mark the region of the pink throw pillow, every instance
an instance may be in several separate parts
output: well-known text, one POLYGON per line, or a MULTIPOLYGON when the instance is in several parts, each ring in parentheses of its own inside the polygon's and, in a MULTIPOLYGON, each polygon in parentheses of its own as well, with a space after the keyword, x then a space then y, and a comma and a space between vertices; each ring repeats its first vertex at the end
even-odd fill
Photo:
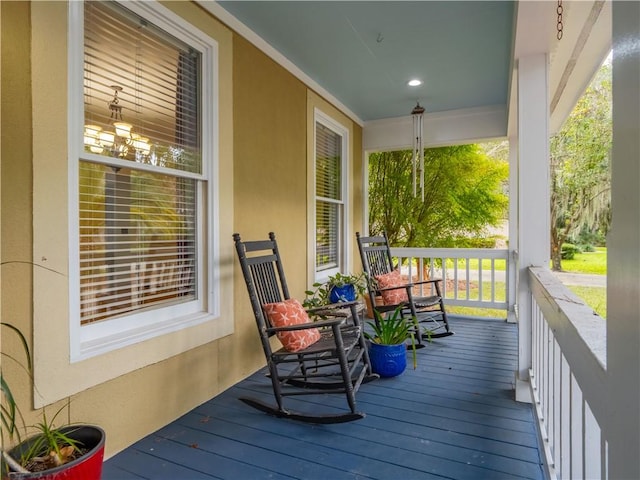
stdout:
POLYGON ((381 294, 385 305, 395 305, 409 301, 409 300, 406 288, 406 281, 402 279, 400 272, 396 269, 389 273, 375 276, 379 289, 388 288, 397 286, 404 287, 393 290, 382 291, 381 294))
MULTIPOLYGON (((307 323, 311 323, 309 316, 297 299, 289 299, 282 302, 272 303, 263 305, 263 309, 273 327, 280 327, 289 326, 307 323)), ((280 332, 275 333, 287 351, 295 352, 304 349, 320 340, 321 336, 318 328, 312 328, 303 330, 280 332)))

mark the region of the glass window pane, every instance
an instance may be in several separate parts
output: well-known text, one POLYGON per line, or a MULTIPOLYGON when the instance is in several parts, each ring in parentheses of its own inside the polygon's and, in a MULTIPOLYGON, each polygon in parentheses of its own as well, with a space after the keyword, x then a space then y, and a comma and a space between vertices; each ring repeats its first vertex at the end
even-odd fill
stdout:
POLYGON ((341 213, 342 205, 335 203, 331 203, 320 200, 316 202, 316 270, 320 271, 339 267, 340 263, 340 254, 339 243, 341 228, 340 228, 342 216, 341 213))
POLYGON ((85 324, 135 311, 188 301, 196 299, 196 201, 197 185, 195 180, 129 169, 115 169, 109 166, 81 161, 79 169, 79 190, 81 323, 85 324))
POLYGON ((331 198, 329 199, 340 200, 342 195, 342 187, 341 169, 342 137, 316 121, 316 195, 320 197, 331 198))
POLYGON ((111 2, 85 2, 84 75, 84 102, 85 114, 84 145, 87 152, 196 173, 202 173, 200 115, 200 86, 201 54, 128 10, 111 2))

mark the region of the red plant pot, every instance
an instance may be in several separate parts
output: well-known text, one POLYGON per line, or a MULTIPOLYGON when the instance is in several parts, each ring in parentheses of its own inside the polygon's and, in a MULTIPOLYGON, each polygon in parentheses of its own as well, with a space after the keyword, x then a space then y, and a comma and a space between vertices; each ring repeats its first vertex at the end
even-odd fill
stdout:
MULTIPOLYGON (((27 480, 31 479, 46 480, 100 480, 102 470, 105 441, 105 432, 100 427, 85 425, 63 427, 61 430, 71 438, 80 441, 83 447, 89 450, 86 454, 72 461, 58 467, 41 472, 25 473, 12 472, 11 479, 27 480)), ((11 457, 19 459, 22 452, 28 449, 34 438, 32 436, 9 451, 11 457)))

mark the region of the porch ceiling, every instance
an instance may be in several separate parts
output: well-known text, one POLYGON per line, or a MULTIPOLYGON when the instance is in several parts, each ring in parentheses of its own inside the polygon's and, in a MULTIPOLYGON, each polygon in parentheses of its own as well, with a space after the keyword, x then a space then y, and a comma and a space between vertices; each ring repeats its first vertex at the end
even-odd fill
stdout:
POLYGON ((512 84, 519 56, 543 52, 550 56, 549 95, 552 131, 559 128, 610 49, 610 3, 603 1, 563 0, 563 39, 557 41, 557 2, 549 0, 531 1, 223 1, 200 0, 201 4, 244 35, 249 31, 251 40, 289 68, 299 72, 323 93, 327 93, 363 124, 370 121, 408 116, 417 100, 426 108, 427 113, 463 111, 472 108, 502 109, 506 111, 503 132, 514 131, 516 89, 512 84), (417 78, 424 82, 420 87, 408 87, 407 80, 417 78))
POLYGON ((408 115, 418 100, 430 113, 490 105, 503 105, 507 104, 514 10, 514 1, 483 2, 473 1, 359 1, 345 2, 319 1, 220 1, 221 5, 332 94, 364 121, 408 115), (406 83, 413 78, 422 79, 423 85, 410 88, 406 83))

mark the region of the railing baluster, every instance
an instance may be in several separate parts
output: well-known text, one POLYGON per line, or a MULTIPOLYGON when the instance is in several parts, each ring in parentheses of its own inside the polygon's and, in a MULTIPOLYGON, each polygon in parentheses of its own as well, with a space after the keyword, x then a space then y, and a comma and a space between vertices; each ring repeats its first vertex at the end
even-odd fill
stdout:
POLYGON ((491 277, 491 302, 495 302, 496 298, 495 281, 495 259, 491 259, 490 261, 491 267, 490 273, 491 277))
POLYGON ((583 451, 584 463, 584 478, 600 478, 602 468, 601 461, 601 457, 597 455, 591 455, 590 452, 596 452, 600 451, 601 441, 601 431, 597 421, 587 403, 585 401, 584 406, 584 447, 583 451))
POLYGON ((430 278, 443 278, 443 293, 442 293, 445 298, 448 298, 449 289, 447 285, 446 279, 448 276, 448 269, 446 265, 442 265, 441 268, 440 274, 434 277, 435 271, 435 263, 437 260, 437 258, 433 256, 429 257, 430 273, 430 278))
POLYGON ((561 424, 561 438, 560 465, 559 478, 568 478, 570 474, 571 452, 571 375, 568 363, 563 354, 562 359, 562 370, 561 397, 562 401, 561 424))
MULTIPOLYGON (((458 266, 458 260, 454 258, 453 262, 454 274, 453 285, 454 295, 454 299, 458 299, 459 298, 458 289, 459 291, 458 273, 459 264, 458 266)), ((443 259, 444 263, 445 259, 443 259)))
POLYGON ((478 296, 480 301, 484 300, 483 291, 483 277, 482 258, 478 258, 478 296))
POLYGON ((571 399, 570 404, 571 412, 571 447, 570 451, 571 459, 571 464, 570 479, 580 479, 584 478, 583 473, 583 437, 584 433, 583 428, 583 404, 582 393, 574 375, 571 373, 571 399))
POLYGON ((562 395, 562 355, 558 344, 554 337, 554 394, 553 399, 554 405, 550 436, 550 446, 554 461, 553 465, 556 469, 558 466, 558 460, 560 452, 561 434, 561 425, 560 421, 562 412, 561 393, 562 395))
POLYGON ((465 279, 466 293, 466 297, 465 295, 466 300, 470 300, 470 257, 466 256, 468 257, 465 257, 465 273, 466 277, 465 279))

